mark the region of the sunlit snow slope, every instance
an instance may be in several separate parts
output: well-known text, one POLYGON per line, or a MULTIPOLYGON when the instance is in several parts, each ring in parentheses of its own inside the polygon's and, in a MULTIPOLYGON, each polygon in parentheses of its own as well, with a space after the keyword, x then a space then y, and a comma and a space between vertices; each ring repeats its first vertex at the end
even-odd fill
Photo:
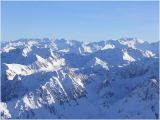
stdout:
POLYGON ((150 43, 134 38, 121 38, 123 39, 85 43, 87 42, 81 42, 74 40, 56 39, 58 40, 42 39, 26 39, 7 42, 2 42, 1 45, 1 98, 0 109, 2 118, 34 118, 32 119, 41 118, 99 118, 130 118, 134 119, 138 118, 157 119, 159 118, 159 113, 158 109, 159 103, 159 53, 158 42, 150 43))

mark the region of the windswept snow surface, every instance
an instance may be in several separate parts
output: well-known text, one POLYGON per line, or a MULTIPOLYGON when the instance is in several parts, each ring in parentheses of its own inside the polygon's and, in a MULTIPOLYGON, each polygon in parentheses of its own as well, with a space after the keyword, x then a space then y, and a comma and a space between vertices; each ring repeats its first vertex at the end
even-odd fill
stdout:
POLYGON ((1 117, 4 119, 12 118, 13 119, 44 119, 42 118, 51 119, 55 118, 74 119, 88 118, 97 119, 107 118, 116 119, 158 119, 159 117, 159 58, 159 50, 158 46, 159 42, 150 43, 134 38, 122 38, 117 40, 113 40, 94 42, 81 42, 74 40, 57 39, 53 40, 45 38, 47 39, 24 39, 8 42, 2 42, 1 55, 1 86, 2 96, 0 106, 1 117))

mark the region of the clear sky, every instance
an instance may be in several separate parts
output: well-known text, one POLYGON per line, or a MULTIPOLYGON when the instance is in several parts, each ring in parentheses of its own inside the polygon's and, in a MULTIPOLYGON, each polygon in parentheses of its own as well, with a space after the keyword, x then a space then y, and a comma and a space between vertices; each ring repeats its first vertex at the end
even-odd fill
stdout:
POLYGON ((144 2, 146 1, 140 2, 118 2, 114 1, 110 2, 105 1, 101 2, 76 2, 78 1, 72 2, 55 2, 51 1, 45 2, 32 1, 24 2, 13 2, 2 2, 1 17, 2 15, 1 21, 2 27, 2 40, 14 40, 22 38, 43 38, 47 37, 52 38, 62 38, 78 40, 85 41, 96 41, 101 40, 114 39, 124 37, 135 37, 143 39, 150 42, 159 40, 158 21, 158 2, 144 2))

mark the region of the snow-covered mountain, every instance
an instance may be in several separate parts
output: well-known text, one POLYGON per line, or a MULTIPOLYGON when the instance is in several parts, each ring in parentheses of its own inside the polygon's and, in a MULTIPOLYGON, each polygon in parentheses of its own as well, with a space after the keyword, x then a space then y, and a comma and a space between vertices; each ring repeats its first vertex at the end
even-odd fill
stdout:
POLYGON ((159 42, 151 43, 135 38, 122 38, 117 40, 113 40, 94 42, 81 42, 74 40, 69 40, 61 39, 51 40, 46 38, 44 39, 24 39, 1 43, 1 98, 0 109, 2 118, 47 118, 127 118, 145 118, 152 119, 159 118, 159 68, 159 42))

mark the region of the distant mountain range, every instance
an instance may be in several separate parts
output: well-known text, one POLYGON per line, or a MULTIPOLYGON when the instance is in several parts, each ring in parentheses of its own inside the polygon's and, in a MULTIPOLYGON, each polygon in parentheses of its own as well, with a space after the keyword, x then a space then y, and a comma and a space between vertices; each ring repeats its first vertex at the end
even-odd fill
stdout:
POLYGON ((74 40, 56 39, 58 40, 42 39, 26 39, 7 42, 1 42, 1 98, 0 109, 2 118, 18 118, 25 119, 62 118, 77 119, 86 118, 98 119, 117 118, 148 119, 159 119, 159 42, 151 43, 135 38, 123 38, 116 40, 112 40, 93 42, 82 42, 74 40))

